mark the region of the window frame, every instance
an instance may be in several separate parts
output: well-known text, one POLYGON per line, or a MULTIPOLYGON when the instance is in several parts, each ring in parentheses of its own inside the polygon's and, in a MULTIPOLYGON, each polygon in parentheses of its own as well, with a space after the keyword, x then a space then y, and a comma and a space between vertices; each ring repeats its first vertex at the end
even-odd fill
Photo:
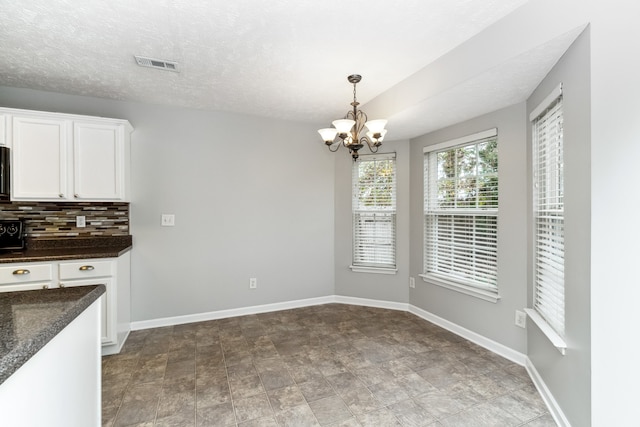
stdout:
POLYGON ((352 262, 349 268, 354 272, 364 273, 385 274, 397 274, 397 169, 396 152, 384 153, 361 155, 357 161, 352 164, 352 189, 351 193, 352 201, 352 262), (356 225, 356 215, 383 213, 391 216, 392 232, 392 253, 393 263, 379 263, 372 260, 361 260, 357 258, 363 253, 358 250, 358 239, 362 234, 358 234, 358 229, 356 225), (393 177, 392 182, 393 188, 391 200, 392 206, 388 208, 380 207, 375 207, 372 209, 363 209, 356 206, 357 201, 357 197, 360 193, 360 183, 359 176, 360 166, 365 162, 376 162, 379 161, 393 161, 393 177), (358 174, 358 180, 356 180, 356 174, 358 174))
MULTIPOLYGON (((564 355, 567 347, 565 339, 566 329, 566 318, 564 264, 565 211, 564 206, 564 108, 562 84, 560 84, 530 113, 531 133, 531 154, 532 224, 531 228, 532 242, 532 264, 531 275, 533 307, 524 309, 528 316, 559 351, 564 355), (559 119, 550 118, 543 124, 552 123, 560 126, 557 153, 541 164, 537 124, 546 119, 549 114, 561 115, 559 119), (553 220, 544 233, 540 230, 542 223, 541 216, 553 220), (540 194, 540 180, 544 180, 547 188, 555 188, 540 194), (561 316, 557 313, 558 306, 557 295, 561 295, 561 316), (554 292, 551 298, 537 296, 544 293, 554 292), (549 257, 543 253, 548 253, 553 262, 543 259, 549 257), (545 174, 544 179, 538 176, 542 170, 545 174), (539 204, 545 204, 545 208, 538 209, 539 204), (543 239, 544 235, 552 236, 549 238, 543 239), (553 268, 549 268, 549 263, 553 263, 553 268), (557 262, 561 256, 561 264, 557 262), (554 204, 553 208, 546 206, 554 204)), ((546 152, 553 153, 551 137, 541 141, 546 144, 546 152)))
MULTIPOLYGON (((498 247, 499 193, 497 187, 495 191, 497 196, 496 206, 492 208, 449 208, 443 209, 431 206, 435 200, 431 192, 435 190, 433 179, 437 179, 437 171, 432 171, 429 167, 430 158, 438 153, 463 147, 474 146, 493 139, 498 140, 498 131, 496 127, 484 131, 425 147, 423 151, 424 155, 423 164, 424 178, 423 233, 423 273, 419 275, 426 282, 487 301, 495 303, 500 299, 499 289, 497 281, 498 277, 497 267, 498 257, 498 247), (474 226, 474 241, 478 236, 475 227, 477 218, 486 217, 495 218, 495 237, 492 241, 495 253, 492 258, 495 286, 487 286, 473 281, 436 272, 427 272, 429 250, 427 246, 435 244, 429 238, 428 223, 434 220, 429 220, 428 216, 435 218, 440 215, 450 217, 453 225, 456 217, 467 216, 473 218, 474 226)), ((495 173, 495 178, 499 179, 499 161, 498 169, 495 173)), ((476 180, 480 175, 476 171, 473 176, 476 180)), ((458 227, 457 222, 451 227, 458 227)), ((476 259, 476 253, 471 258, 476 259)), ((454 179, 459 179, 458 174, 454 179)))

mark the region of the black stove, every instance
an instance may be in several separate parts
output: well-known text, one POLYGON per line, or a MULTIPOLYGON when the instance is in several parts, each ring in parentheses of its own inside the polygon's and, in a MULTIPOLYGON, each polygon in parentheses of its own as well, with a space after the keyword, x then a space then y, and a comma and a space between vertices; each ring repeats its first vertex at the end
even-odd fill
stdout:
POLYGON ((0 250, 15 250, 24 248, 24 223, 20 220, 0 220, 0 250))

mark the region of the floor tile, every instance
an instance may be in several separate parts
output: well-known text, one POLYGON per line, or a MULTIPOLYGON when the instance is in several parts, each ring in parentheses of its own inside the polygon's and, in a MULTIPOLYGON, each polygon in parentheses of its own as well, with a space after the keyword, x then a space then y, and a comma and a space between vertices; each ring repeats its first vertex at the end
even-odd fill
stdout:
POLYGON ((195 416, 195 412, 193 408, 189 410, 184 410, 172 413, 168 415, 162 417, 158 414, 153 427, 190 427, 194 426, 195 416))
POLYGON ((452 416, 439 420, 444 427, 474 427, 517 426, 520 424, 520 420, 492 403, 486 403, 478 405, 452 416))
POLYGON ((538 397, 527 392, 527 391, 520 389, 503 396, 497 398, 492 402, 516 417, 521 421, 530 421, 542 415, 546 412, 546 408, 538 397))
POLYGON ((319 423, 324 426, 340 421, 345 420, 352 417, 352 414, 342 400, 337 396, 331 396, 311 402, 310 401, 309 405, 319 423))
POLYGON ((182 413, 186 411, 193 413, 195 413, 195 388, 190 391, 182 391, 166 390, 160 398, 157 413, 157 417, 162 418, 178 413, 182 413))
POLYGON ((339 304, 317 306, 131 332, 120 354, 104 357, 102 361, 103 426, 229 426, 330 426, 393 425, 441 427, 445 425, 472 425, 476 423, 537 427, 555 425, 525 369, 481 347, 410 314, 398 311, 339 304))
POLYGON ((305 404, 307 403, 297 384, 278 389, 267 391, 268 398, 274 411, 281 411, 305 404))
POLYGON ((319 380, 310 381, 298 385, 300 389, 307 402, 312 402, 317 400, 335 395, 336 393, 329 383, 323 378, 319 380))
POLYGON ((235 414, 232 403, 230 402, 202 408, 199 406, 196 413, 197 427, 214 426, 230 426, 236 424, 235 414))
POLYGON ((351 412, 353 414, 361 414, 375 410, 383 406, 383 405, 380 401, 376 399, 369 389, 363 386, 359 388, 353 388, 345 390, 340 396, 351 412))
POLYGON ((338 394, 343 394, 352 389, 361 388, 365 387, 365 384, 361 381, 356 376, 349 372, 345 372, 327 376, 325 378, 338 394))
POLYGON ((122 403, 114 423, 114 427, 120 427, 129 426, 146 422, 152 422, 155 418, 158 402, 157 398, 153 400, 131 401, 122 403))
POLYGON ((275 418, 271 417, 265 417, 257 419, 248 421, 238 424, 238 427, 278 427, 278 423, 276 422, 275 418))
POLYGON ((409 398, 410 397, 402 387, 394 381, 389 381, 385 382, 382 382, 368 387, 374 397, 384 405, 387 406, 409 398))
POLYGON ((524 426, 528 427, 556 427, 557 425, 550 414, 547 413, 529 422, 524 426))
POLYGON ((393 413, 403 426, 412 427, 423 427, 431 425, 435 420, 435 418, 413 400, 410 399, 401 401, 387 407, 393 413))
POLYGON ((229 383, 231 388, 231 392, 234 399, 240 399, 256 395, 265 393, 265 390, 262 384, 260 377, 256 374, 250 376, 238 378, 234 378, 230 379, 229 383))
POLYGON ((358 421, 362 426, 371 427, 378 427, 382 426, 389 427, 395 426, 402 427, 402 425, 395 416, 392 412, 385 408, 383 408, 378 410, 359 415, 357 417, 358 421))
POLYGON ((439 391, 436 392, 428 393, 414 398, 417 404, 423 408, 434 417, 439 419, 443 417, 455 414, 467 408, 467 405, 457 400, 456 398, 439 391))
POLYGON ((222 384, 215 384, 203 386, 202 387, 198 386, 196 390, 196 400, 198 408, 210 407, 229 402, 231 402, 231 394, 227 382, 222 384))
POLYGON ((314 414, 308 404, 302 405, 287 409, 276 414, 276 419, 280 426, 285 427, 299 427, 303 426, 308 427, 320 426, 314 414))
POLYGON ((234 405, 236 420, 239 423, 259 418, 270 417, 274 415, 267 397, 266 393, 257 395, 237 400, 234 399, 234 405))
POLYGON ((396 383, 401 386, 410 397, 414 397, 428 393, 437 391, 436 387, 422 377, 416 373, 412 373, 396 379, 396 383))

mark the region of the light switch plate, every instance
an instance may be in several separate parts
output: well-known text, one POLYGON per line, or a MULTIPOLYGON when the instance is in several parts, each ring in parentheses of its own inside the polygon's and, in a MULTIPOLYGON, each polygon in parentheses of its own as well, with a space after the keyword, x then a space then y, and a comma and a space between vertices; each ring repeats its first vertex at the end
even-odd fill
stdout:
POLYGON ((162 214, 161 221, 161 225, 164 226, 175 226, 175 215, 173 214, 162 214))

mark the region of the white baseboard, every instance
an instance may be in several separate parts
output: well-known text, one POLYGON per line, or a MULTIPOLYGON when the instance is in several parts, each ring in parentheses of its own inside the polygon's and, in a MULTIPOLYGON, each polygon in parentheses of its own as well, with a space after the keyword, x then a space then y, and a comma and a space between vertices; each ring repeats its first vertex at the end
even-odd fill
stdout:
POLYGON ((135 321, 131 323, 131 330, 139 330, 206 321, 247 315, 278 311, 330 303, 335 302, 335 296, 322 297, 276 303, 232 309, 170 317, 141 321, 135 321))
POLYGON ((447 320, 427 311, 413 305, 408 305, 408 311, 422 318, 462 337, 491 351, 509 360, 525 367, 526 355, 525 355, 499 343, 447 320))
POLYGON ((119 354, 127 339, 131 330, 127 330, 122 332, 118 334, 118 344, 105 345, 101 347, 101 355, 104 356, 119 354))
POLYGON ((529 375, 542 398, 554 420, 559 427, 570 427, 570 423, 564 414, 559 405, 542 379, 542 378, 529 358, 527 356, 526 360, 525 367, 529 375))
POLYGON ((334 295, 335 302, 344 304, 364 306, 371 307, 389 309, 393 310, 408 311, 409 304, 403 303, 387 301, 344 296, 334 295))

